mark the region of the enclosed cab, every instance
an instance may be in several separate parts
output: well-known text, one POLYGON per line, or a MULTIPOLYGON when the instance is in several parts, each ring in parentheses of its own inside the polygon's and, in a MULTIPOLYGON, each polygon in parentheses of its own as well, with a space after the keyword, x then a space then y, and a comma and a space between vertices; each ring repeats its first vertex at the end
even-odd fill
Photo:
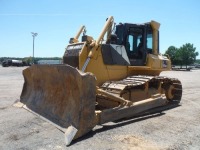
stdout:
MULTIPOLYGON (((146 60, 147 54, 152 54, 153 52, 153 30, 150 24, 151 23, 141 24, 135 24, 123 23, 125 24, 120 23, 120 24, 116 26, 116 30, 115 33, 117 36, 117 44, 125 46, 128 57, 130 61, 131 65, 136 66, 141 66, 146 65, 146 60)), ((157 42, 156 42, 158 50, 159 53, 159 44, 158 46, 159 41, 157 42)), ((159 32, 156 33, 158 34, 157 36, 159 37, 159 32)))

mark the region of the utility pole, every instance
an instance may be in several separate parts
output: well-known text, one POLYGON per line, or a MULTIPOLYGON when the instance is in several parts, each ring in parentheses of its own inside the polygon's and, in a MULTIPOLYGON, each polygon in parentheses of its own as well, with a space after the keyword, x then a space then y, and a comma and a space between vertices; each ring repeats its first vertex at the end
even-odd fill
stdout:
POLYGON ((37 33, 31 32, 33 39, 33 58, 32 62, 34 65, 34 43, 35 37, 39 34, 37 33))

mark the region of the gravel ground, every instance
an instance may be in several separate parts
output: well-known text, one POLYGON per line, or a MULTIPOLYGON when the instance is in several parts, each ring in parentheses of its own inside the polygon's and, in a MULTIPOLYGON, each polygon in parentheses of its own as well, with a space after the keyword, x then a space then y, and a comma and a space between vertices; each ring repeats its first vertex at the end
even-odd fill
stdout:
POLYGON ((11 105, 18 99, 19 99, 23 84, 22 70, 26 67, 10 67, 6 68, 0 67, 0 143, 0 150, 7 150, 19 149, 26 150, 43 150, 50 149, 54 150, 65 149, 70 149, 75 150, 80 149, 93 149, 97 150, 104 149, 128 150, 135 149, 153 149, 151 150, 160 149, 192 149, 196 150, 200 149, 200 80, 200 70, 193 70, 189 72, 185 71, 179 71, 163 72, 161 75, 178 78, 183 83, 183 97, 180 106, 172 109, 166 110, 161 113, 156 113, 151 115, 120 121, 122 122, 112 122, 105 124, 102 126, 96 126, 93 131, 78 140, 76 140, 68 147, 65 146, 64 139, 64 134, 59 130, 47 122, 27 111, 23 109, 14 107, 11 105))

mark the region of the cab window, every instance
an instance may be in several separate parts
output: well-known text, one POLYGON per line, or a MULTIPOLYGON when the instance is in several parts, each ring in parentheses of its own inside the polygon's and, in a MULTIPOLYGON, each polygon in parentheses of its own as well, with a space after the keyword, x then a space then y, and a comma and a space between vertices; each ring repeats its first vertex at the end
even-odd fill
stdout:
POLYGON ((153 48, 152 41, 153 43, 152 38, 152 34, 147 34, 147 49, 152 49, 153 48))
POLYGON ((130 51, 134 51, 133 46, 134 39, 133 35, 129 35, 128 38, 128 42, 130 45, 130 51))

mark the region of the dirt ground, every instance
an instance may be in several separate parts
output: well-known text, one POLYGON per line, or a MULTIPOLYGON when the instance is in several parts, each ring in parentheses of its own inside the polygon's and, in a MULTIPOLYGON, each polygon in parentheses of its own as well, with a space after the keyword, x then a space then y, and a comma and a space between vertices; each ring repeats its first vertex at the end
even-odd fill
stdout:
POLYGON ((183 150, 192 149, 196 150, 200 149, 200 74, 200 70, 164 72, 160 75, 179 78, 183 85, 183 95, 181 103, 178 107, 154 114, 122 121, 120 122, 112 122, 105 124, 102 126, 96 126, 93 131, 78 140, 74 141, 69 147, 66 147, 64 141, 64 134, 59 130, 47 122, 27 111, 21 108, 16 108, 11 105, 18 99, 19 99, 23 84, 22 70, 26 67, 12 67, 4 68, 0 66, 0 142, 0 150, 11 150, 15 149, 24 150, 53 150, 70 149, 74 150, 91 149, 99 150, 104 149, 125 150, 140 149, 164 149, 168 150, 173 149, 179 149, 183 150))

